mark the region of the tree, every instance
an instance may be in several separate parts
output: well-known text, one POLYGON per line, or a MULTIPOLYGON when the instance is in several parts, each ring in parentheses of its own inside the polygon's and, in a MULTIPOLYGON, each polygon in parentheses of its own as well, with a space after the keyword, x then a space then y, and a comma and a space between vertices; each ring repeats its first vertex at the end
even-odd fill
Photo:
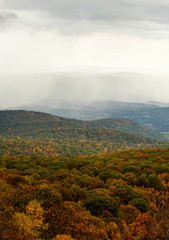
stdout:
POLYGON ((143 213, 147 212, 148 210, 148 202, 142 198, 136 198, 129 202, 129 205, 131 205, 135 207, 143 213))
POLYGON ((131 224, 130 225, 130 239, 137 240, 155 240, 157 239, 155 235, 156 233, 152 231, 152 227, 154 223, 155 220, 153 218, 149 213, 143 213, 145 214, 141 214, 137 217, 136 221, 131 224))
POLYGON ((119 210, 119 217, 124 220, 127 224, 130 224, 134 222, 140 213, 140 211, 135 207, 131 205, 126 205, 124 206, 122 205, 119 210))
POLYGON ((13 221, 16 228, 17 229, 19 230, 20 234, 25 236, 26 237, 31 237, 35 239, 38 239, 39 235, 39 231, 42 227, 44 218, 43 217, 44 212, 42 208, 38 202, 36 201, 31 201, 26 207, 26 215, 25 213, 15 212, 14 216, 13 217, 13 221))

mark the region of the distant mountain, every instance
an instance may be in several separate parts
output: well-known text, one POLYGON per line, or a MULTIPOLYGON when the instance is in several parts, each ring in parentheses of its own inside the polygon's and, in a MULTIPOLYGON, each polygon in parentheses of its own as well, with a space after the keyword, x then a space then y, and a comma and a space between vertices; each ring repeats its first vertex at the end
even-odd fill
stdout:
POLYGON ((169 131, 169 107, 154 107, 152 108, 144 108, 129 110, 125 110, 121 111, 111 112, 111 117, 114 118, 114 117, 127 118, 137 122, 153 129, 156 129, 162 132, 168 133, 169 131))
MULTIPOLYGON (((151 104, 139 103, 117 102, 119 101, 93 101, 95 102, 75 103, 63 102, 54 107, 50 107, 53 105, 51 103, 48 107, 48 105, 34 104, 30 104, 22 105, 17 107, 7 108, 9 110, 18 110, 37 111, 44 112, 52 114, 57 116, 61 116, 67 118, 73 118, 81 120, 93 120, 111 118, 112 113, 116 113, 136 110, 144 108, 148 108, 149 109, 157 107, 151 104)), ((54 98, 53 100, 53 104, 55 102, 54 98)), ((52 102, 52 99, 49 101, 52 102)))
POLYGON ((14 75, 16 76, 0 76, 2 80, 0 99, 0 107, 4 109, 8 106, 11 106, 11 109, 20 109, 32 111, 40 111, 67 118, 74 118, 82 120, 93 120, 113 118, 126 118, 151 128, 168 133, 169 131, 169 104, 165 101, 169 101, 168 90, 169 77, 165 76, 156 76, 148 74, 125 72, 107 73, 67 72, 57 72, 57 73, 14 75), (12 107, 17 106, 17 108, 12 107))
POLYGON ((153 101, 148 101, 147 104, 156 106, 157 107, 169 107, 169 103, 165 102, 153 101))
MULTIPOLYGON (((108 121, 103 120, 99 122, 81 121, 59 117, 44 113, 39 112, 17 111, 0 111, 0 140, 1 138, 0 146, 1 154, 12 154, 16 155, 21 154, 44 154, 44 152, 48 152, 48 154, 54 156, 58 154, 67 156, 74 155, 78 155, 91 154, 101 152, 108 152, 121 149, 140 148, 165 147, 168 146, 168 142, 156 139, 153 139, 129 132, 131 127, 134 123, 125 119, 123 120, 108 121), (121 121, 121 124, 117 125, 117 121, 121 121), (130 128, 126 126, 130 124, 130 128)), ((146 133, 146 129, 139 127, 138 132, 142 130, 142 134, 146 134, 150 134, 149 129, 147 133, 146 133)), ((135 132, 137 127, 135 127, 135 132)))
POLYGON ((163 107, 168 105, 167 103, 153 102, 145 104, 141 103, 132 103, 112 101, 102 101, 98 102, 93 102, 82 104, 64 104, 59 107, 55 108, 50 107, 41 105, 24 105, 14 109, 19 109, 39 111, 50 113, 54 115, 68 118, 72 118, 84 120, 96 120, 101 119, 122 118, 126 118, 132 120, 149 128, 159 130, 157 131, 168 133, 169 131, 169 107, 163 107))

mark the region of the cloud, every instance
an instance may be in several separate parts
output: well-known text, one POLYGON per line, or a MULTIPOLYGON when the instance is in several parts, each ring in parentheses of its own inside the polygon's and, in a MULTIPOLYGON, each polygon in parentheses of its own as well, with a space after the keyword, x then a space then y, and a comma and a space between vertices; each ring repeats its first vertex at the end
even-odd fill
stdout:
POLYGON ((46 11, 53 15, 53 17, 59 18, 70 19, 88 20, 109 21, 123 21, 127 20, 132 21, 150 21, 158 23, 164 22, 165 23, 169 21, 168 9, 169 7, 169 2, 166 0, 159 1, 159 0, 152 1, 138 0, 111 0, 113 1, 105 0, 61 0, 28 0, 3 0, 3 6, 7 8, 18 10, 28 10, 30 11, 35 10, 42 11, 46 11))
POLYGON ((24 73, 47 72, 55 72, 57 68, 76 65, 80 65, 110 67, 118 69, 137 71, 163 74, 169 74, 168 66, 169 58, 169 16, 168 12, 169 8, 169 0, 68 0, 0 0, 0 50, 1 54, 0 65, 0 74, 24 73))
POLYGON ((2 7, 5 9, 9 9, 16 12, 16 13, 20 14, 20 21, 24 21, 23 15, 28 16, 26 23, 30 22, 28 25, 43 27, 47 28, 54 28, 65 31, 65 32, 72 27, 72 30, 82 32, 83 27, 85 32, 87 27, 91 31, 97 31, 105 29, 108 30, 115 28, 126 29, 144 29, 160 31, 161 28, 163 32, 168 30, 169 18, 168 10, 169 8, 169 2, 166 0, 156 0, 152 1, 148 0, 94 0, 47 0, 2 0, 2 7), (37 18, 39 15, 39 21, 31 22, 31 16, 35 18, 35 14, 37 18), (88 26, 90 22, 91 27, 88 26))
POLYGON ((18 16, 14 13, 8 12, 0 12, 0 27, 4 26, 8 23, 16 19, 17 17, 18 16))

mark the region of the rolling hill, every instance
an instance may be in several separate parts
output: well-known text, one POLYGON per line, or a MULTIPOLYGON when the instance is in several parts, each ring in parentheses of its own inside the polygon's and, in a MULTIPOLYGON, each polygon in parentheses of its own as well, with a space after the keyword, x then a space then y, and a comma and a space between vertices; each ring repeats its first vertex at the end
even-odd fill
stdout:
POLYGON ((66 103, 59 106, 54 107, 50 107, 50 105, 25 105, 14 108, 11 110, 17 110, 21 109, 31 111, 39 111, 49 113, 58 116, 62 116, 66 118, 74 118, 82 120, 96 120, 116 118, 126 118, 134 121, 140 124, 162 133, 169 133, 169 108, 167 103, 157 102, 139 103, 130 102, 130 103, 126 102, 110 101, 96 101, 98 102, 93 102, 82 104, 72 104, 66 103))
POLYGON ((38 112, 21 111, 0 111, 0 146, 1 154, 13 155, 26 154, 35 154, 55 156, 59 155, 64 156, 79 155, 92 154, 102 152, 108 152, 121 149, 141 148, 164 147, 168 146, 168 142, 163 140, 149 138, 136 134, 137 133, 144 135, 151 136, 150 132, 153 134, 150 130, 139 126, 133 122, 125 119, 121 120, 117 119, 116 120, 88 121, 80 121, 73 119, 68 119, 54 116, 49 114, 38 112), (135 133, 130 133, 131 130, 135 133), (135 128, 131 127, 135 125, 135 128))
POLYGON ((121 131, 131 133, 138 134, 147 137, 158 139, 168 139, 166 135, 163 134, 156 130, 145 127, 142 125, 129 119, 123 118, 111 118, 107 119, 104 119, 92 121, 88 121, 87 123, 89 126, 101 128, 113 129, 117 131, 121 131))

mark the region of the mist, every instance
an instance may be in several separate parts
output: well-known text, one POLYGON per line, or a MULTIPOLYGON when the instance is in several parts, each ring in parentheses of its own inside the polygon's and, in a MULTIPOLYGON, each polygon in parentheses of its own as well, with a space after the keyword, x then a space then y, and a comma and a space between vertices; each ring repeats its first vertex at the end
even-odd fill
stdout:
POLYGON ((144 103, 148 101, 154 101, 169 102, 168 88, 169 86, 169 77, 155 76, 146 74, 130 73, 92 73, 64 72, 66 73, 36 74, 1 76, 0 79, 1 84, 0 93, 0 107, 2 108, 9 107, 16 107, 28 104, 36 104, 53 107, 65 106, 72 104, 82 105, 86 103, 100 101, 110 101, 133 102, 139 102, 144 103))

